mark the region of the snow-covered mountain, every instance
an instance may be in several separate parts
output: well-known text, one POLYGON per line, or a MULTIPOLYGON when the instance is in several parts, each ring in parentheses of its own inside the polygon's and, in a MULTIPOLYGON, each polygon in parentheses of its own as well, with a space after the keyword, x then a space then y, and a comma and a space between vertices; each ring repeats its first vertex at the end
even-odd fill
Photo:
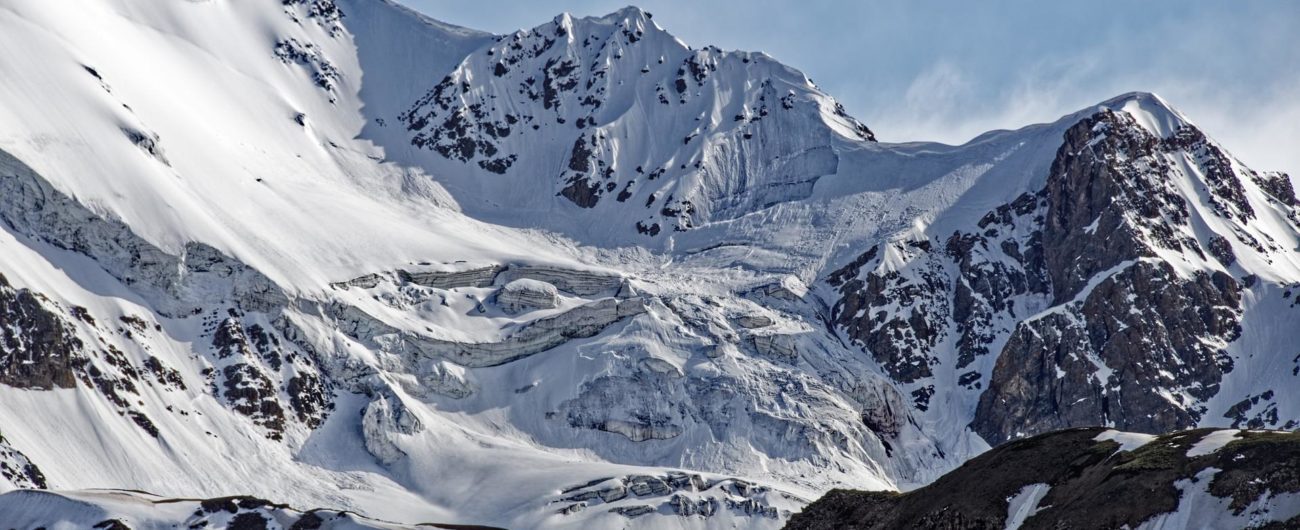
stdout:
MULTIPOLYGON (((985 134, 965 145, 883 144, 802 74, 762 54, 690 48, 634 7, 593 19, 564 15, 530 30, 500 37, 433 21, 385 0, 9 1, 0 11, 0 314, 0 465, 7 487, 67 490, 58 502, 128 503, 144 517, 179 524, 146 508, 157 499, 253 495, 297 508, 352 510, 379 521, 487 524, 512 528, 775 527, 829 488, 908 489, 925 484, 999 442, 1060 428, 1100 424, 1145 433, 1208 426, 1293 428, 1300 417, 1293 331, 1277 323, 1292 313, 1300 274, 1300 216, 1288 177, 1250 170, 1154 94, 1127 94, 1050 123, 985 134), (142 490, 161 497, 102 497, 93 488, 142 490)), ((14 508, 42 496, 10 495, 0 510, 14 508)))
POLYGON ((696 51, 654 24, 651 15, 633 7, 602 18, 578 20, 567 14, 531 30, 517 32, 471 54, 399 117, 412 146, 435 153, 454 164, 428 163, 460 178, 446 181, 447 186, 492 201, 486 212, 477 200, 463 200, 473 212, 487 218, 524 225, 554 227, 596 241, 661 246, 646 239, 704 224, 736 218, 769 205, 808 197, 820 177, 836 172, 836 146, 875 140, 871 132, 800 73, 760 53, 727 52, 711 47, 696 51), (594 210, 569 223, 551 212, 574 207, 594 210), (598 230, 578 230, 591 213, 605 220, 598 230))

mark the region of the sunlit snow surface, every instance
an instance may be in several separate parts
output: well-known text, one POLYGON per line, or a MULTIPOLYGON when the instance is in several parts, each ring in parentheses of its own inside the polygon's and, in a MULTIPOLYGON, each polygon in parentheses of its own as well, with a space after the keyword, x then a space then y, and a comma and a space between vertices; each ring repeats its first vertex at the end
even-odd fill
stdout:
MULTIPOLYGON (((15 286, 46 294, 62 307, 83 306, 102 321, 140 314, 161 329, 129 338, 76 324, 85 341, 116 346, 136 363, 151 355, 180 370, 187 390, 143 388, 138 405, 164 434, 153 439, 87 387, 42 392, 0 387, 0 431, 44 471, 53 489, 128 488, 181 497, 251 494, 298 506, 349 509, 393 521, 461 522, 519 527, 779 527, 784 516, 832 487, 915 488, 988 448, 968 427, 979 394, 957 389, 955 369, 939 370, 934 381, 946 390, 925 413, 897 404, 910 417, 889 449, 863 425, 861 404, 899 394, 870 358, 826 331, 822 319, 832 294, 818 281, 878 240, 953 233, 1043 182, 1064 130, 1093 109, 1048 124, 988 133, 961 147, 924 143, 885 145, 865 141, 802 74, 760 54, 730 54, 711 95, 671 114, 627 91, 613 102, 604 131, 616 139, 672 129, 664 143, 611 142, 621 157, 678 160, 730 146, 723 139, 695 148, 675 133, 704 121, 725 131, 758 76, 771 77, 815 106, 788 134, 822 139, 835 160, 803 193, 763 195, 782 200, 711 212, 713 222, 649 240, 631 228, 646 213, 639 200, 584 212, 557 195, 555 178, 572 139, 512 145, 537 174, 493 175, 413 147, 397 117, 446 75, 480 60, 496 36, 437 23, 382 0, 345 0, 342 25, 310 19, 302 8, 269 1, 13 0, 0 13, 0 148, 100 216, 121 220, 146 241, 174 255, 191 242, 207 243, 259 271, 294 298, 287 311, 338 368, 380 367, 352 389, 335 388, 335 409, 319 429, 290 425, 283 442, 272 441, 206 390, 210 340, 199 318, 164 318, 145 297, 82 254, 5 230, 0 232, 0 272, 15 286), (339 282, 399 270, 459 271, 496 264, 533 265, 620 276, 657 302, 595 335, 493 367, 431 366, 471 390, 466 396, 422 395, 412 367, 339 331, 319 308, 340 302, 397 330, 429 339, 480 342, 498 341, 521 326, 617 295, 561 293, 556 307, 511 315, 492 305, 490 286, 416 292, 393 285, 338 287, 339 282), (617 500, 564 516, 561 490, 610 477, 677 472, 699 473, 719 490, 681 493, 692 500, 718 494, 735 477, 772 489, 753 495, 780 515, 767 518, 728 508, 709 518, 668 514, 667 498, 617 500), (597 406, 630 418, 646 408, 613 392, 599 396, 607 402, 574 404, 580 389, 605 377, 647 377, 663 383, 644 399, 669 410, 681 403, 680 434, 641 441, 630 428, 578 429, 553 416, 563 407, 597 406), (386 464, 367 448, 362 387, 401 402, 424 428, 391 437, 395 460, 386 464), (701 330, 728 331, 777 352, 793 344, 794 360, 753 355, 733 344, 717 344, 701 330), (773 284, 791 286, 805 299, 789 306, 745 293, 773 284), (291 41, 318 59, 283 62, 274 50, 291 41), (609 509, 653 503, 656 513, 631 520, 609 509), (317 81, 323 58, 336 73, 325 88, 317 81), (741 318, 772 323, 751 330, 736 324, 741 318), (727 380, 726 392, 703 394, 708 385, 727 380)), ((1262 381, 1278 390, 1290 368, 1274 360, 1241 363, 1205 416, 1211 422, 1262 381)), ((1163 136, 1184 120, 1152 95, 1129 95, 1104 103, 1163 136)), ((1295 255, 1275 262, 1242 251, 1241 267, 1278 283, 1300 281, 1295 255)), ((1242 344, 1290 348, 1295 333, 1247 319, 1242 344)), ((628 9, 607 17, 552 21, 595 34, 645 15, 628 9)), ((702 194, 745 184, 681 174, 672 189, 702 194)), ((649 23, 646 28, 656 53, 686 55, 686 45, 649 23)), ((1247 312, 1284 311, 1280 292, 1248 291, 1247 312)), ((1297 247, 1275 211, 1261 218, 1281 246, 1297 247)), ((631 79, 655 65, 636 64, 611 74, 631 79)), ((1295 415, 1296 396, 1287 394, 1277 404, 1283 415, 1295 415)), ((1218 265, 1162 255, 1187 270, 1218 265)), ((984 357, 975 367, 987 374, 994 359, 984 357)), ((1115 435, 1127 449, 1134 435, 1115 435)))
POLYGON ((1141 447, 1154 440, 1157 436, 1146 434, 1121 432, 1114 430, 1106 430, 1097 436, 1094 441, 1113 441, 1121 445, 1118 451, 1132 451, 1141 447))

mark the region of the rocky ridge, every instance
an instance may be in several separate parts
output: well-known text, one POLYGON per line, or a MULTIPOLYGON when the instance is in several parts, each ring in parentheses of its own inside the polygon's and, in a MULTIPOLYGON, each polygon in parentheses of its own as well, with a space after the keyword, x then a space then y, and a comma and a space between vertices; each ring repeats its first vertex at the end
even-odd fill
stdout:
POLYGON ((1245 292, 1288 283, 1258 278, 1268 264, 1293 251, 1276 238, 1293 238, 1297 228, 1293 192, 1238 164, 1188 122, 1179 122, 1169 131, 1152 130, 1138 122, 1150 113, 1175 114, 1154 97, 1137 95, 1085 117, 1067 129, 1044 186, 982 216, 976 230, 955 232, 947 236, 920 234, 873 247, 827 277, 828 284, 839 293, 831 316, 844 335, 872 355, 891 378, 912 388, 913 402, 922 409, 952 390, 940 381, 952 381, 958 394, 978 395, 978 406, 970 417, 973 430, 992 443, 1067 427, 1103 424, 1134 431, 1158 433, 1199 426, 1236 358, 1230 347, 1241 335, 1245 292), (1205 195, 1188 198, 1185 189, 1205 189, 1205 195))
MULTIPOLYGON (((412 145, 479 171, 474 186, 520 186, 520 172, 511 168, 557 167, 559 172, 537 190, 564 199, 567 204, 627 220, 617 228, 632 243, 743 214, 779 202, 807 197, 818 178, 836 172, 838 145, 874 141, 874 135, 802 75, 762 54, 690 48, 653 23, 652 14, 630 7, 604 17, 578 18, 565 14, 542 26, 497 38, 496 42, 476 51, 399 117, 409 131, 412 145)), ((502 189, 497 197, 534 201, 532 197, 502 189)))
POLYGON ((1201 527, 1234 528, 1291 528, 1300 522, 1300 483, 1297 479, 1297 434, 1288 432, 1199 429, 1155 436, 1092 428, 1066 430, 1010 442, 975 458, 926 487, 906 493, 834 490, 790 519, 786 529, 944 528, 949 529, 1005 528, 1052 528, 1091 529, 1128 527, 1138 529, 1201 527))
POLYGON ((298 510, 283 504, 248 496, 237 496, 203 499, 166 498, 138 491, 112 490, 87 491, 13 491, 0 495, 0 513, 7 514, 6 524, 21 527, 39 527, 56 518, 59 523, 103 530, 127 530, 164 527, 205 528, 220 530, 265 530, 275 528, 290 530, 400 530, 420 528, 437 528, 475 530, 494 530, 484 526, 428 523, 413 525, 396 524, 362 517, 352 513, 323 509, 298 510))

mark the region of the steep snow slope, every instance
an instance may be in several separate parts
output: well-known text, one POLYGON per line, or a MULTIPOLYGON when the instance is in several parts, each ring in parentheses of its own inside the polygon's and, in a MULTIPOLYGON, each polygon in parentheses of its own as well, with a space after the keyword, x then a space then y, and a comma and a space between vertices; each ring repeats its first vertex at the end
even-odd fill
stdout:
MULTIPOLYGON (((579 263, 596 258, 552 236, 497 228, 461 216, 454 202, 421 169, 388 164, 359 134, 365 112, 376 111, 404 85, 384 82, 385 68, 362 71, 357 58, 385 57, 394 76, 406 67, 401 56, 356 51, 384 46, 474 43, 481 35, 420 20, 384 2, 356 6, 360 46, 324 2, 175 4, 18 2, 2 10, 6 48, 30 52, 4 55, 3 148, 4 285, 16 328, 5 352, 11 376, 2 413, 12 469, 23 471, 30 460, 50 488, 129 487, 178 496, 250 493, 300 504, 359 509, 393 519, 471 520, 517 526, 659 524, 641 514, 709 513, 678 523, 772 525, 831 480, 818 472, 834 461, 838 478, 866 487, 886 487, 926 463, 925 438, 903 423, 899 434, 919 445, 891 463, 886 444, 858 421, 863 409, 896 401, 885 382, 855 368, 842 349, 816 352, 841 378, 828 382, 795 366, 797 347, 826 342, 802 305, 778 312, 738 297, 730 279, 711 289, 688 288, 674 276, 625 281, 621 272, 579 263), (510 315, 496 305, 495 287, 520 277, 558 286, 558 307, 510 315), (610 506, 578 515, 568 488, 605 479, 610 506), (668 474, 681 466, 766 479, 797 496, 719 475, 668 474), (746 363, 738 346, 714 341, 719 332, 774 360, 746 363), (366 75, 372 75, 376 103, 362 102, 366 75)), ((628 268, 653 271, 658 259, 641 257, 628 268)), ((9 479, 15 485, 36 485, 35 472, 9 479)))
POLYGON ((474 216, 517 226, 543 226, 574 235, 585 241, 662 247, 669 234, 716 220, 730 219, 774 203, 807 197, 819 178, 836 172, 838 148, 874 141, 872 134, 800 73, 761 53, 725 52, 716 48, 693 49, 660 28, 649 13, 630 7, 604 17, 577 18, 564 14, 547 24, 499 38, 468 55, 458 66, 401 114, 381 117, 389 127, 371 130, 391 157, 434 169, 474 216), (584 222, 592 213, 604 219, 598 226, 584 222), (572 206, 593 211, 575 213, 572 206))
POLYGON ((467 259, 499 256, 514 247, 517 256, 547 256, 546 248, 503 232, 489 239, 515 238, 498 246, 468 235, 492 230, 453 213, 455 204, 420 170, 377 163, 375 150, 353 139, 363 126, 357 89, 362 82, 356 51, 336 21, 297 13, 304 8, 263 3, 206 2, 160 7, 129 2, 9 2, 3 11, 6 49, 25 52, 4 54, 3 69, 12 80, 3 87, 2 148, 50 180, 54 187, 98 212, 121 219, 149 242, 174 253, 189 241, 204 241, 241 260, 291 289, 311 289, 377 269, 441 254, 467 259))
POLYGON ((32 2, 8 2, 0 16, 0 57, 0 312, 6 323, 0 358, 0 469, 11 486, 134 488, 173 498, 250 494, 296 505, 351 509, 394 522, 457 521, 513 527, 772 527, 829 487, 911 488, 928 482, 999 440, 1049 428, 1104 423, 1149 431, 1203 425, 1277 426, 1300 417, 1288 350, 1295 334, 1273 324, 1291 305, 1297 273, 1295 199, 1285 176, 1248 170, 1152 94, 1128 94, 1052 123, 989 133, 965 145, 882 145, 799 73, 761 54, 688 48, 635 7, 592 19, 563 15, 534 29, 498 37, 429 20, 384 0, 32 2), (1110 337, 1159 338, 1158 349, 1110 337), (1172 424, 1135 421, 1157 412, 1172 424))

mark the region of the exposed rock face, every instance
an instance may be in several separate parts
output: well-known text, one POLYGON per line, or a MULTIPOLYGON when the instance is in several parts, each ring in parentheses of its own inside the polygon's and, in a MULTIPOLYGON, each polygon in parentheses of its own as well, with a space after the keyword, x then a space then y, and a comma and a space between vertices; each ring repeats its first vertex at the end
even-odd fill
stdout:
MULTIPOLYGON (((956 365, 960 370, 970 366, 977 358, 991 353, 990 347, 997 337, 1008 332, 1006 321, 1025 315, 1049 293, 1052 284, 1044 262, 1044 250, 1041 242, 1044 202, 1041 195, 1023 194, 1014 201, 986 214, 978 223, 981 232, 955 233, 946 242, 945 251, 957 266, 959 277, 953 288, 952 309, 957 355, 956 365)), ((968 380, 960 384, 979 387, 980 382, 968 380)))
POLYGON ((1207 528, 1265 527, 1290 528, 1300 520, 1300 435, 1285 432, 1187 431, 1155 437, 1092 428, 1063 431, 1008 443, 976 458, 924 488, 907 493, 834 490, 791 518, 785 528, 796 530, 838 529, 843 530, 909 528, 925 529, 1054 528, 1157 528, 1184 527, 1190 521, 1207 528))
POLYGON ((333 408, 328 379, 321 373, 311 355, 305 355, 295 343, 282 341, 276 328, 259 325, 257 315, 247 316, 231 310, 224 319, 211 314, 208 321, 213 322, 212 343, 216 365, 206 373, 215 394, 221 397, 234 411, 247 416, 264 429, 267 438, 281 440, 291 421, 295 419, 310 429, 319 426, 333 408))
POLYGON ((341 22, 344 14, 334 0, 280 0, 287 14, 301 24, 303 19, 313 21, 328 31, 333 36, 337 36, 343 29, 341 22))
POLYGON ((336 100, 335 91, 341 75, 337 68, 330 62, 314 44, 300 42, 296 39, 291 38, 277 41, 274 48, 274 55, 284 63, 290 65, 297 65, 307 70, 316 86, 328 93, 331 102, 336 100))
POLYGON ((21 388, 39 389, 70 388, 75 384, 75 376, 87 361, 83 351, 84 345, 70 325, 47 298, 27 289, 14 289, 4 276, 0 274, 0 384, 21 388))
POLYGON ((831 318, 853 342, 867 349, 896 381, 920 385, 913 391, 914 404, 925 411, 934 390, 924 382, 933 377, 935 365, 950 363, 964 373, 956 382, 967 389, 983 388, 982 374, 971 365, 991 352, 999 337, 1011 331, 1014 321, 1031 313, 1051 290, 1044 264, 1041 237, 1043 201, 1040 196, 1025 194, 987 214, 977 223, 978 231, 953 233, 940 247, 938 241, 900 240, 872 248, 829 276, 828 282, 843 295, 832 309, 831 318), (884 265, 887 259, 905 262, 905 267, 892 268, 884 265), (953 359, 944 359, 944 347, 951 348, 953 359))
MULTIPOLYGON (((1237 280, 1221 272, 1196 272, 1189 278, 1155 257, 1160 250, 1191 253, 1201 259, 1225 243, 1217 236, 1203 245, 1185 229, 1191 225, 1189 206, 1174 185, 1178 177, 1158 153, 1181 150, 1215 153, 1196 130, 1184 129, 1164 140, 1136 125, 1128 114, 1104 111, 1068 130, 1044 192, 1048 207, 1042 237, 1043 258, 1060 311, 1021 324, 1009 339, 981 401, 973 428, 990 441, 1077 425, 1112 424, 1129 431, 1162 432, 1195 426, 1206 410, 1201 404, 1216 394, 1223 374, 1232 370, 1232 361, 1221 348, 1240 334, 1241 288, 1237 280)), ((1241 183, 1219 156, 1210 156, 1205 172, 1212 181, 1210 202, 1215 212, 1229 219, 1251 219, 1251 206, 1242 198, 1241 183)), ((1245 244, 1254 240, 1243 232, 1235 236, 1245 244)))
POLYGON ((1044 432, 1077 425, 1113 425, 1124 430, 1159 433, 1195 426, 1207 410, 1200 404, 1217 394, 1221 377, 1232 369, 1232 359, 1220 348, 1239 334, 1240 287, 1230 275, 1198 273, 1191 281, 1180 279, 1169 264, 1139 261, 1102 281, 1080 302, 1068 304, 1059 311, 1022 324, 1010 338, 994 370, 989 387, 981 399, 972 427, 989 441, 998 442, 1027 433, 1044 432))
POLYGON ((149 133, 135 129, 127 128, 123 128, 122 131, 130 141, 150 156, 156 159, 163 164, 170 166, 160 142, 159 136, 155 133, 149 133))
POLYGON ((981 392, 971 428, 991 443, 1072 426, 1110 424, 1132 431, 1163 432, 1197 426, 1234 363, 1226 348, 1241 335, 1244 285, 1225 270, 1247 252, 1267 261, 1288 252, 1261 228, 1260 207, 1287 212, 1282 221, 1297 229, 1291 191, 1272 177, 1241 169, 1224 152, 1188 124, 1158 134, 1139 123, 1132 113, 1103 109, 1067 129, 1042 191, 1022 196, 982 217, 976 230, 951 233, 939 252, 937 240, 913 236, 871 248, 828 276, 827 283, 841 295, 831 311, 831 320, 850 341, 868 351, 890 377, 910 388, 915 407, 926 412, 936 394, 954 391, 935 383, 939 366, 955 367, 957 392, 981 392), (1246 189, 1257 185, 1268 205, 1252 204, 1246 189), (1204 187, 1205 198, 1187 197, 1187 186, 1204 187))
MULTIPOLYGON (((116 346, 105 341, 104 335, 112 331, 94 319, 86 308, 77 306, 66 309, 43 294, 14 287, 0 274, 0 385, 30 390, 70 389, 81 385, 98 393, 108 407, 131 421, 151 436, 158 437, 159 431, 152 419, 142 411, 139 400, 142 386, 157 383, 160 389, 185 389, 181 375, 152 356, 140 365, 135 364, 116 346), (80 337, 73 319, 97 336, 97 344, 90 348, 80 337)), ((139 317, 123 316, 117 332, 129 338, 152 332, 139 317)), ((26 460, 18 454, 9 460, 9 466, 16 469, 26 466, 13 463, 26 460)), ((18 470, 9 469, 10 480, 19 480, 18 470)), ((38 469, 30 477, 39 477, 38 469)))
MULTIPOLYGON (((22 393, 0 416, 12 418, 27 399, 56 416, 88 411, 114 429, 80 421, 70 430, 98 434, 126 456, 73 474, 24 444, 55 480, 108 475, 145 483, 154 473, 117 473, 136 461, 153 471, 209 465, 245 487, 281 491, 369 508, 375 491, 442 499, 434 509, 494 511, 473 489, 437 490, 442 473, 503 455, 552 462, 555 476, 590 478, 620 464, 640 471, 552 499, 555 484, 515 481, 510 469, 483 478, 481 490, 507 502, 493 520, 523 527, 537 514, 550 526, 629 525, 772 526, 802 499, 737 481, 659 470, 672 465, 754 477, 807 490, 842 481, 908 490, 996 440, 1077 423, 1108 422, 1134 429, 1168 429, 1207 419, 1256 428, 1291 419, 1297 401, 1236 383, 1262 365, 1289 373, 1299 362, 1242 362, 1236 325, 1264 299, 1281 310, 1279 281, 1300 281, 1293 234, 1278 228, 1277 213, 1297 202, 1285 176, 1249 173, 1192 128, 1152 132, 1113 103, 1071 133, 1049 176, 1061 123, 991 134, 970 146, 870 145, 871 135, 800 74, 758 54, 687 48, 633 9, 582 22, 566 16, 538 29, 499 38, 408 16, 388 0, 351 0, 359 24, 331 40, 343 17, 331 0, 286 0, 222 13, 262 37, 252 54, 211 53, 186 73, 241 71, 270 75, 265 81, 230 78, 239 98, 281 109, 265 120, 212 120, 230 135, 155 134, 136 120, 110 120, 106 145, 85 150, 106 168, 145 169, 99 175, 62 141, 119 112, 122 102, 85 98, 90 112, 24 112, 43 96, 12 75, 0 87, 23 96, 7 113, 26 119, 0 124, 31 164, 49 168, 50 182, 0 157, 0 249, 17 249, 18 259, 0 259, 5 274, 50 296, 36 301, 82 342, 85 366, 71 371, 73 390, 22 393), (437 87, 397 122, 393 105, 412 86, 437 87), (372 474, 347 465, 357 444, 389 467, 372 474), (369 396, 319 433, 337 391, 345 404, 369 396), (248 457, 258 466, 219 467, 223 447, 248 457), (406 77, 388 72, 407 63, 438 63, 406 77), (444 202, 441 184, 473 200, 444 202), (178 198, 168 212, 142 197, 178 198), (265 268, 283 290, 233 255, 265 268), (260 150, 248 139, 284 139, 260 150), (319 281, 359 276, 326 290, 319 281), (448 437, 433 426, 464 425, 448 437), (816 277, 830 268, 830 289, 816 277)), ((184 524, 252 527, 320 524, 224 500, 184 524)), ((67 94, 109 86, 93 67, 53 62, 51 72, 75 74, 67 94)), ((118 29, 152 31, 194 19, 168 8, 118 29)), ((57 16, 39 16, 37 30, 76 41, 57 16)), ((228 91, 208 91, 193 108, 226 108, 228 91)), ((24 39, 0 30, 0 41, 59 48, 60 39, 24 39)), ((153 117, 181 100, 131 102, 153 117)), ((130 72, 103 52, 93 57, 105 73, 130 72)), ((143 94, 135 80, 113 76, 123 96, 143 94)), ((101 448, 72 444, 69 452, 95 454, 101 448)), ((208 39, 181 39, 201 54, 208 39)), ((12 440, 41 440, 22 430, 12 440)))
POLYGON ((11 446, 7 440, 0 436, 0 476, 4 481, 1 485, 6 485, 11 488, 44 489, 48 487, 45 476, 37 466, 24 454, 11 446))
POLYGON ((314 429, 322 424, 329 411, 334 407, 326 385, 318 375, 308 372, 304 372, 291 377, 286 384, 284 390, 288 394, 291 408, 295 414, 297 419, 309 428, 314 429))
POLYGON ((519 279, 510 282, 497 291, 495 298, 497 304, 505 311, 512 314, 541 309, 549 309, 558 306, 558 292, 555 286, 541 281, 528 279, 519 279))
POLYGON ((270 378, 253 366, 245 363, 227 365, 222 371, 222 395, 235 411, 250 417, 259 425, 267 429, 269 438, 280 439, 285 426, 285 416, 284 411, 277 398, 277 390, 270 378))
POLYGON ((924 264, 914 270, 869 272, 862 278, 854 277, 859 269, 865 270, 879 262, 878 247, 874 247, 831 276, 832 285, 837 286, 844 295, 836 305, 832 317, 852 340, 872 353, 889 375, 899 382, 910 383, 932 375, 931 365, 936 362, 933 351, 944 333, 943 327, 950 318, 951 310, 946 296, 950 285, 929 241, 894 242, 889 250, 924 264), (881 310, 896 307, 895 311, 881 310))

